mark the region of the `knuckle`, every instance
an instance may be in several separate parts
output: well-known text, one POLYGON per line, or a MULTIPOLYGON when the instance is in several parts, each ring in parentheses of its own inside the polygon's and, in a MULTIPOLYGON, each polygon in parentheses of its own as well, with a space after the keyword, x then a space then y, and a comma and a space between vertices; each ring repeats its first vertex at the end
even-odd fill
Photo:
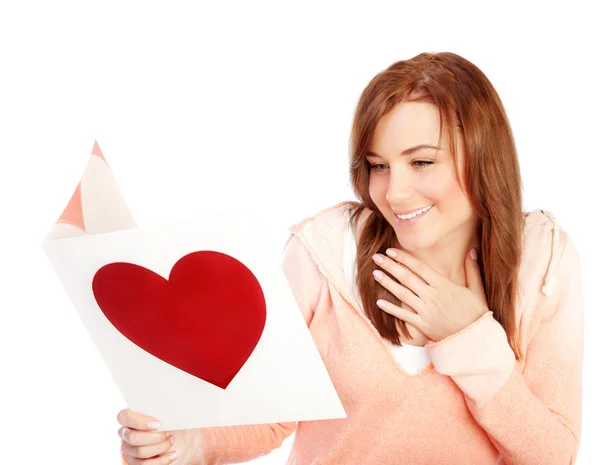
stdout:
POLYGON ((159 453, 164 453, 170 450, 173 446, 173 445, 169 439, 163 441, 160 446, 160 450, 159 453))
POLYGON ((129 465, 133 465, 135 464, 137 459, 136 458, 130 446, 129 446, 125 443, 123 443, 121 447, 121 453, 126 457, 127 463, 129 465))
POLYGON ((406 298, 407 292, 405 287, 400 285, 398 285, 398 287, 397 294, 398 298, 402 300, 406 298))
POLYGON ((403 266, 399 266, 398 271, 398 275, 404 280, 405 280, 411 276, 409 271, 408 268, 407 268, 403 266))
POLYGON ((117 420, 119 424, 124 425, 128 415, 128 409, 122 409, 117 415, 117 420))
POLYGON ((139 439, 139 434, 131 429, 127 428, 124 434, 125 437, 127 442, 132 445, 138 445, 139 439))
POLYGON ((136 436, 133 431, 129 428, 125 427, 122 432, 122 437, 124 441, 131 445, 135 445, 136 436))
POLYGON ((162 465, 167 465, 172 463, 171 459, 170 458, 170 454, 165 454, 164 456, 160 458, 160 460, 159 464, 162 465))
POLYGON ((145 459, 150 458, 156 455, 154 450, 156 446, 150 446, 146 445, 144 446, 140 446, 136 447, 136 453, 137 457, 145 459))

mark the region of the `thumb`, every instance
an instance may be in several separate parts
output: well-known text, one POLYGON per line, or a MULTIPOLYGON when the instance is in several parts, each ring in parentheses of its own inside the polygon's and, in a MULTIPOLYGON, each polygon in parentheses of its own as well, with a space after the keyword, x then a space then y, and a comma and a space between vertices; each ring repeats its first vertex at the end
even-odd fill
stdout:
POLYGON ((478 295, 485 300, 485 293, 481 276, 480 268, 477 259, 477 248, 472 248, 467 255, 466 260, 466 265, 465 267, 466 271, 467 287, 478 295))

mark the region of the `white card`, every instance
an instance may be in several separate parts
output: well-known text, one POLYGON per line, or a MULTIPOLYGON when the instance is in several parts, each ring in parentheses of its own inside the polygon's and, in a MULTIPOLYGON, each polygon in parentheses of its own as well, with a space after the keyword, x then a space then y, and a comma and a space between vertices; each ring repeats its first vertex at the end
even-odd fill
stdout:
POLYGON ((173 222, 146 228, 137 228, 101 151, 95 142, 87 168, 70 202, 42 246, 130 409, 159 419, 162 431, 219 426, 347 418, 343 408, 281 268, 282 253, 266 244, 263 226, 254 212, 246 211, 173 222))

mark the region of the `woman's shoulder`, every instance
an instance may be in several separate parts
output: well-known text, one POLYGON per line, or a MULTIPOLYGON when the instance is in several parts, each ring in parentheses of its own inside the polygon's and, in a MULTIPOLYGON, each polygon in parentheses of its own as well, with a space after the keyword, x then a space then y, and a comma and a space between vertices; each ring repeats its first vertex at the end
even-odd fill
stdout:
POLYGON ((582 309, 579 304, 563 309, 561 302, 578 302, 581 297, 581 267, 578 251, 570 235, 564 230, 555 216, 548 210, 536 209, 526 214, 526 221, 522 257, 519 274, 521 304, 518 308, 518 319, 523 347, 527 347, 542 322, 551 320, 559 311, 568 313, 568 318, 577 319, 582 309))
MULTIPOLYGON (((292 233, 317 229, 323 229, 336 230, 344 227, 348 224, 349 216, 357 209, 361 207, 361 203, 356 201, 346 200, 326 207, 309 216, 305 217, 287 228, 292 233)), ((363 209, 366 211, 371 211, 366 208, 363 209)), ((361 214, 361 220, 365 215, 361 214)))
POLYGON ((539 290, 547 296, 554 293, 555 289, 564 283, 565 277, 569 275, 577 265, 578 259, 578 253, 571 237, 563 228, 554 214, 548 210, 537 209, 524 213, 525 223, 522 264, 534 275, 541 274, 543 278, 542 286, 539 290))
POLYGON ((563 249, 570 238, 569 234, 564 230, 556 216, 548 210, 537 209, 523 213, 525 223, 524 238, 525 244, 524 253, 537 255, 538 259, 540 254, 548 256, 549 259, 563 249))
POLYGON ((328 206, 313 214, 302 219, 288 228, 289 232, 284 251, 284 260, 289 269, 301 274, 305 274, 313 276, 318 276, 321 281, 326 280, 341 285, 344 281, 344 241, 350 213, 361 205, 356 201, 345 201, 328 206))
POLYGON ((523 216, 528 224, 544 225, 548 225, 552 227, 557 223, 556 217, 548 210, 538 209, 534 209, 532 210, 523 212, 523 216))
MULTIPOLYGON (((286 242, 286 247, 291 242, 302 244, 315 263, 319 266, 324 275, 331 277, 339 282, 344 279, 338 274, 343 270, 344 255, 350 216, 356 209, 361 207, 361 203, 354 201, 344 201, 324 208, 312 215, 304 218, 288 228, 290 233, 286 242)), ((361 214, 359 219, 363 219, 361 214)))

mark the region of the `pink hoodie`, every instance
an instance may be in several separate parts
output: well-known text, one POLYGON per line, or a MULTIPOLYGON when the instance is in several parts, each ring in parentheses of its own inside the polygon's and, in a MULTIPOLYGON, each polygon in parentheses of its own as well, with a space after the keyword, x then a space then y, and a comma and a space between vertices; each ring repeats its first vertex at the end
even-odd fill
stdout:
POLYGON ((525 362, 517 362, 503 329, 490 311, 462 331, 437 342, 426 344, 432 363, 417 375, 407 373, 395 359, 374 326, 361 311, 344 277, 343 237, 347 223, 344 207, 356 202, 343 202, 328 208, 290 228, 291 236, 284 252, 283 269, 334 385, 348 415, 345 419, 209 428, 200 429, 205 441, 205 465, 245 462, 263 455, 280 446, 285 438, 296 432, 288 465, 371 465, 394 464, 413 465, 574 464, 581 435, 583 337, 583 290, 578 253, 571 239, 559 226, 551 213, 537 209, 527 214, 522 263, 518 274, 523 289, 516 307, 518 336, 526 355, 525 362))

